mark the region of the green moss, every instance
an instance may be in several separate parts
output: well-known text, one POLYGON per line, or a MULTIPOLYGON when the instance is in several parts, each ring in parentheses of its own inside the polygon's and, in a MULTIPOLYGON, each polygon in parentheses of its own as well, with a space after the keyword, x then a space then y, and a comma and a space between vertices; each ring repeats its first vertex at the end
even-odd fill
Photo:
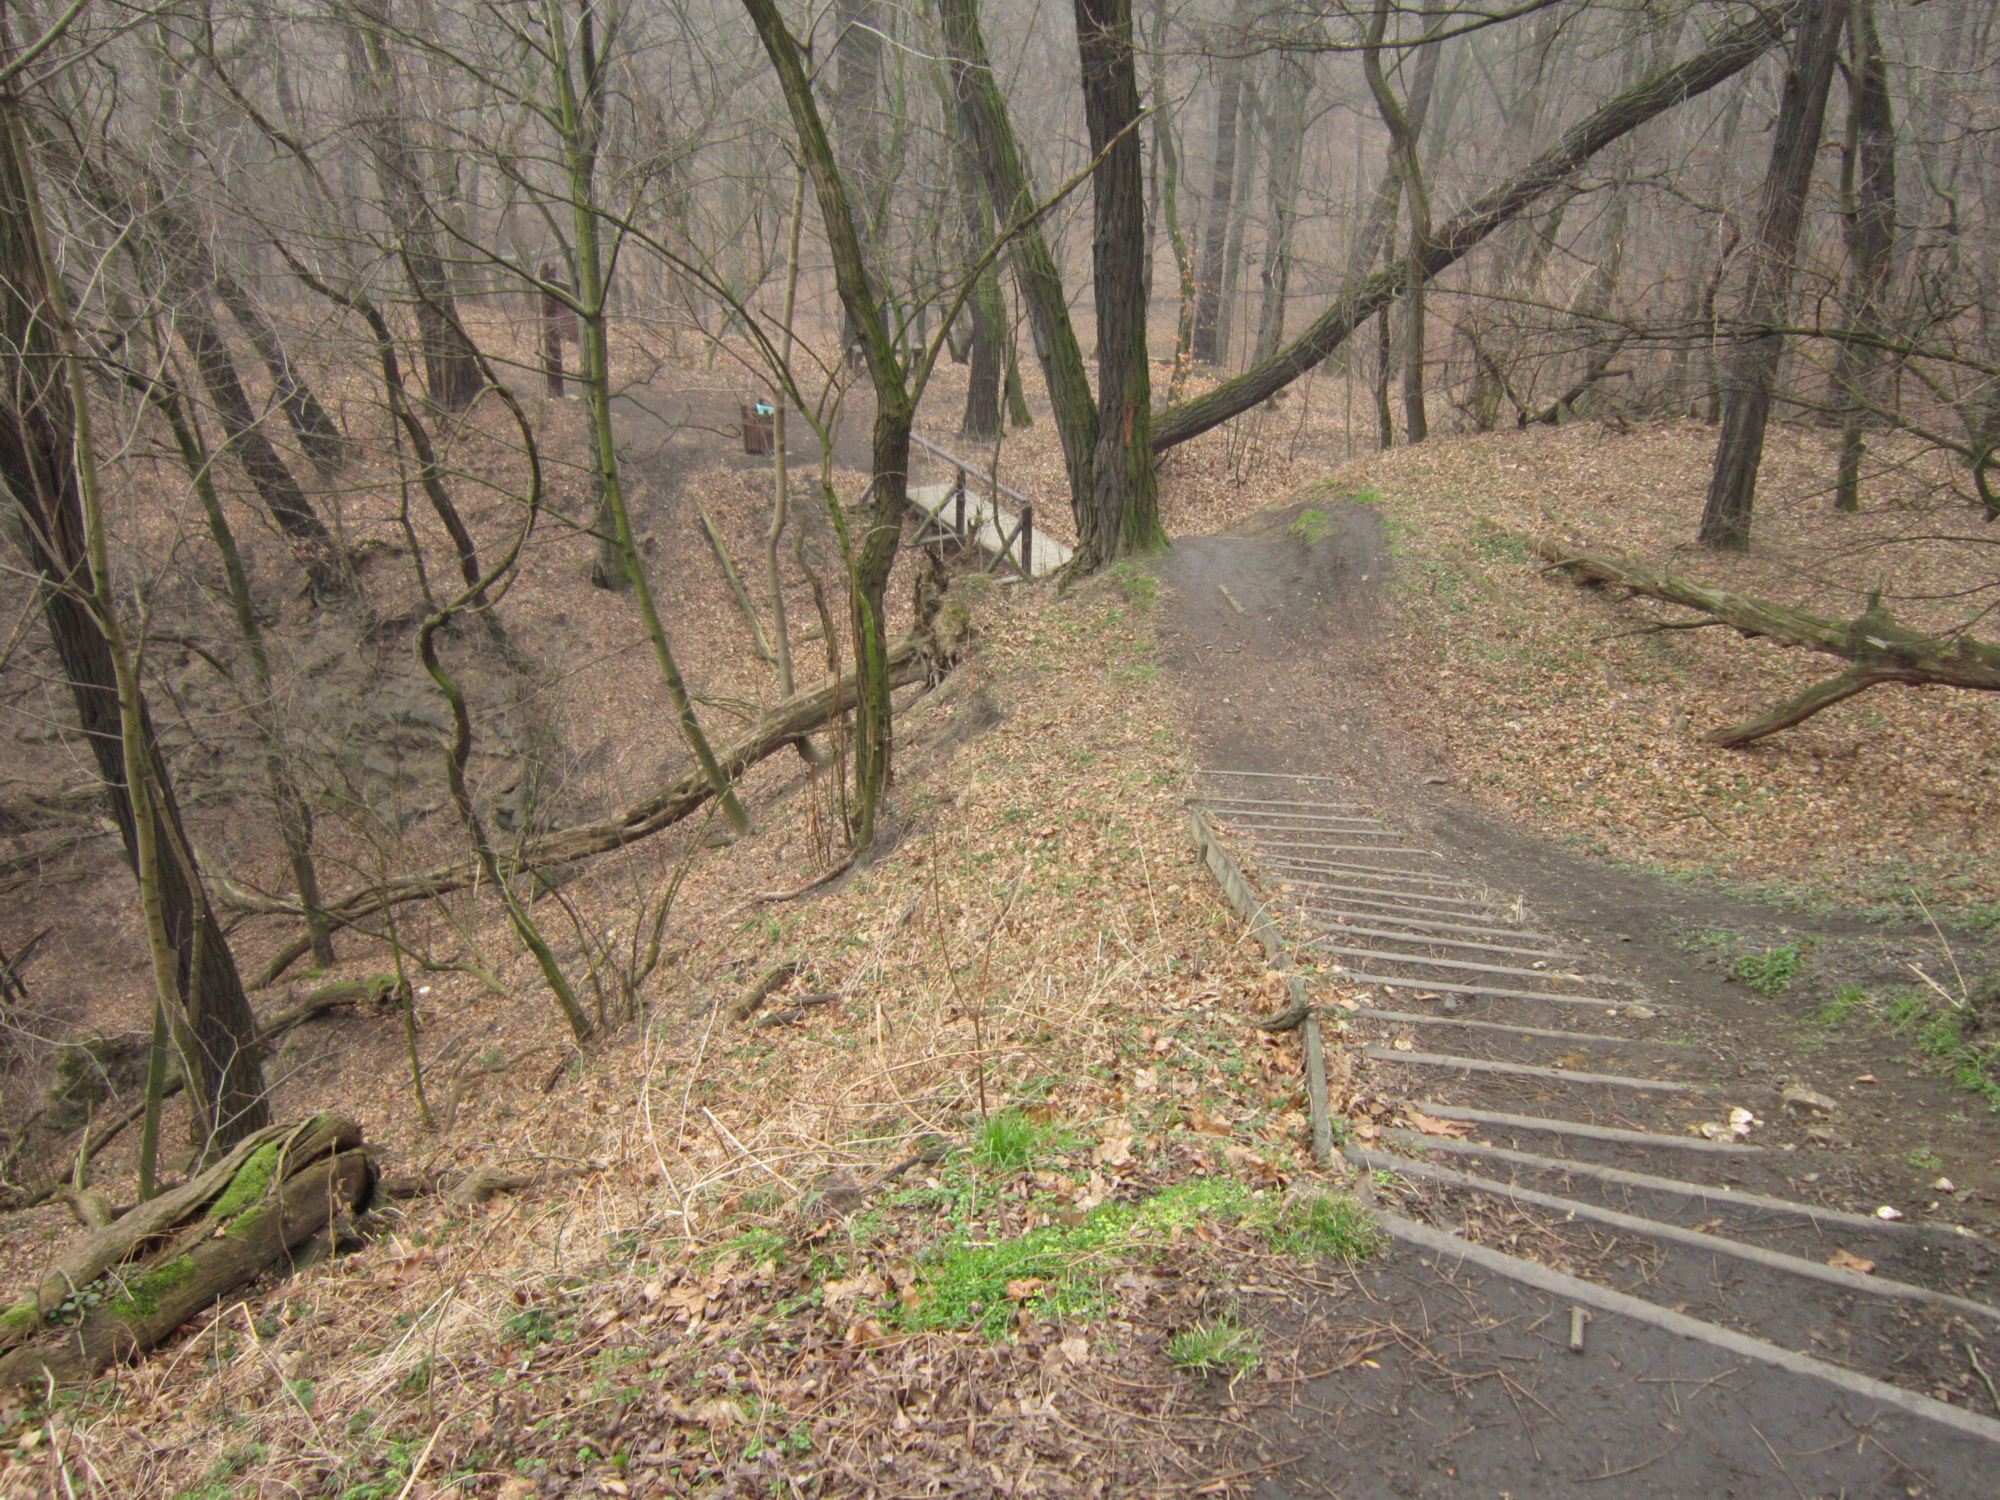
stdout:
POLYGON ((119 1318, 130 1319, 148 1317, 158 1311, 161 1296, 191 1280, 196 1269, 190 1256, 182 1255, 132 1277, 122 1283, 121 1295, 109 1304, 110 1311, 119 1318))
POLYGON ((233 1239, 247 1239, 255 1235, 268 1216, 270 1210, 262 1204, 248 1209, 238 1215, 227 1225, 226 1234, 233 1239))
POLYGON ((39 1321, 36 1305, 31 1301, 23 1301, 0 1311, 0 1335, 17 1335, 33 1329, 39 1321))
POLYGON ((222 1220, 232 1219, 263 1199, 268 1191, 281 1154, 282 1143, 274 1140, 257 1149, 241 1166, 208 1210, 208 1218, 222 1220))

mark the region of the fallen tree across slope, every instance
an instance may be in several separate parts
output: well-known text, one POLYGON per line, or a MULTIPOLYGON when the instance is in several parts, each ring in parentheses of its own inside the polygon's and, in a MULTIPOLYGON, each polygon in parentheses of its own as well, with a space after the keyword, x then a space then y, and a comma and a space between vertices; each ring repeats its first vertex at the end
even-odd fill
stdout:
POLYGON ((1760 638, 1833 656, 1850 665, 1765 713, 1709 735, 1711 742, 1733 749, 1793 726, 1828 707, 1883 683, 1935 684, 1981 691, 2000 691, 2000 647, 1967 635, 1931 636, 1894 624, 1877 594, 1859 617, 1844 622, 1800 608, 1752 598, 1712 585, 1673 576, 1626 557, 1580 550, 1551 538, 1520 536, 1529 551, 1585 587, 1615 586, 1632 596, 1643 596, 1698 611, 1710 618, 1697 624, 1722 624, 1749 638, 1760 638))

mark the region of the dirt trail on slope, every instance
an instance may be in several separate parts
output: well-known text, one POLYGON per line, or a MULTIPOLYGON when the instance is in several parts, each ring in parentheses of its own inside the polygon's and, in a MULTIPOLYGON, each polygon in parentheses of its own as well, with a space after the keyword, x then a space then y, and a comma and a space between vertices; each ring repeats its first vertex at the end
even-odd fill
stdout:
MULTIPOLYGON (((1439 763, 1378 706, 1396 665, 1383 632, 1391 562, 1373 511, 1345 505, 1270 511, 1226 535, 1181 539, 1162 562, 1162 654, 1205 768, 1334 778, 1324 796, 1356 799, 1482 887, 1506 893, 1587 957, 1575 967, 1630 982, 1659 1005, 1690 1072, 1714 1082, 1720 1107, 1741 1101, 1759 1113, 1768 1192, 1821 1206, 1899 1204, 1911 1218, 1935 1216, 1991 1230, 2000 1183, 2000 1121, 1910 1058, 1895 1038, 1843 1035, 1831 1050, 1806 1029, 1799 997, 1757 995, 1690 950, 1689 933, 1726 930, 1759 942, 1795 941, 1860 978, 1905 980, 1910 959, 1952 972, 1936 935, 1837 914, 1810 918, 1601 864, 1491 814, 1455 785, 1467 770, 1439 763), (1784 1108, 1784 1086, 1802 1084, 1835 1101, 1832 1116, 1784 1108), (1957 1193, 1933 1192, 1937 1153, 1946 1153, 1957 1193)), ((1347 1369, 1301 1390, 1311 1412, 1268 1438, 1290 1467, 1263 1494, 1561 1494, 1981 1493, 1986 1449, 1876 1409, 1833 1387, 1759 1367, 1618 1315, 1598 1314, 1585 1360, 1568 1353, 1566 1304, 1435 1256, 1400 1252, 1359 1275, 1369 1317, 1389 1341, 1378 1370, 1347 1369)), ((1357 1316, 1335 1303, 1273 1320, 1277 1339, 1357 1316)), ((1818 1348, 1824 1316, 1787 1319, 1780 1285, 1758 1313, 1770 1325, 1797 1323, 1818 1348)), ((1667 1134, 1685 1133, 1687 1121, 1639 1101, 1628 1123, 1667 1134)), ((1404 1093, 1407 1068, 1360 1062, 1379 1090, 1404 1093)), ((1720 1262, 1707 1274, 1742 1293, 1743 1275, 1720 1262)), ((1498 1107, 1548 1113, 1495 1087, 1498 1107)), ((1518 1216, 1507 1233, 1548 1245, 1518 1216)), ((1255 795, 1296 796, 1301 782, 1283 782, 1255 795)), ((1932 1383, 1905 1365, 1899 1377, 1920 1391, 1932 1383)), ((1799 1252, 1822 1261, 1838 1237, 1799 1252)), ((1406 986, 1393 1003, 1421 1011, 1406 986)))
POLYGON ((1318 506, 1264 512, 1231 534, 1180 539, 1162 562, 1164 662, 1180 694, 1204 766, 1334 776, 1427 846, 1447 854, 1494 888, 1521 897, 1543 922, 1583 942, 1599 968, 1639 983, 1689 1017, 1690 1040, 1730 1060, 1731 1070, 1753 1084, 1804 1084, 1836 1101, 1829 1163, 1815 1163, 1861 1207, 1890 1202, 1993 1232, 2000 1227, 2000 1117, 1911 1056, 1910 1041, 1887 1033, 1815 1032, 1807 995, 1761 996, 1725 973, 1726 954, 1701 948, 1699 934, 1735 933, 1745 948, 1801 943, 1828 979, 1874 986, 1912 983, 1912 962, 1934 975, 2000 970, 2000 945, 1954 933, 1948 945, 1931 929, 1844 914, 1793 912, 1594 860, 1497 816, 1460 789, 1469 769, 1441 763, 1381 711, 1375 686, 1398 669, 1377 634, 1389 608, 1390 559, 1374 512, 1364 506, 1318 506), (1960 1190, 1941 1201, 1928 1185, 1942 1173, 1960 1190))

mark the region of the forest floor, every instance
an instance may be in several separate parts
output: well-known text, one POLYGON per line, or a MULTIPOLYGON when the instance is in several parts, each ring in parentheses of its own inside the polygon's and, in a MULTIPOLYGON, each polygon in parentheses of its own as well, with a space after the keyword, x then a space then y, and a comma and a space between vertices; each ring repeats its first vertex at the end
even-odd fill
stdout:
MULTIPOLYGON (((1363 459, 1310 390, 1170 457, 1163 498, 1176 549, 1062 593, 966 579, 977 647, 938 687, 906 691, 886 836, 865 865, 798 899, 775 899, 835 859, 830 783, 781 755, 746 778, 752 835, 693 825, 596 862, 564 885, 558 954, 580 970, 600 937, 628 953, 656 896, 680 880, 644 1011, 576 1049, 486 895, 407 913, 433 1122, 422 1124, 393 1016, 321 1021, 279 1054, 279 1115, 335 1105, 362 1120, 392 1173, 501 1165, 541 1180, 480 1205, 396 1204, 364 1249, 223 1306, 154 1358, 58 1399, 0 1406, 0 1494, 595 1494, 1281 1494, 1451 1490, 1426 1449, 1473 1401, 1523 1415, 1517 1492, 1536 1492, 1533 1443, 1568 1440, 1532 1414, 1569 1396, 1499 1381, 1546 1333, 1501 1287, 1446 1287, 1379 1239, 1306 1151, 1298 1042, 1251 1026, 1282 991, 1193 858, 1184 804, 1204 757, 1344 776, 1629 966, 1672 976, 1756 1070, 1811 1079, 1842 1102, 1827 1195, 1992 1226, 1999 1186, 1990 1076, 1948 993, 1999 966, 1995 707, 1963 695, 1880 690, 1748 753, 1704 748, 1701 731, 1790 693, 1804 665, 1712 631, 1591 641, 1658 617, 1542 577, 1504 536, 1540 524, 1657 558, 1684 529, 1707 429, 1566 429, 1455 440, 1363 459), (746 1020, 728 1007, 777 962, 799 971, 746 1020), (1477 1328, 1443 1315, 1476 1295, 1491 1315, 1477 1328)), ((510 687, 470 640, 455 649, 494 705, 482 797, 507 795, 515 744, 537 747, 536 819, 603 816, 680 769, 669 709, 624 601, 586 586, 585 492, 573 436, 555 455, 551 524, 503 612, 538 676, 510 687)), ((775 694, 697 525, 706 506, 757 596, 769 467, 731 450, 740 380, 684 364, 631 391, 621 422, 640 518, 689 671, 724 731, 775 694)), ((328 820, 339 885, 453 850, 428 743, 360 731, 410 713, 406 600, 380 563, 364 645, 286 604, 294 675, 322 717, 354 720, 357 764, 406 763, 401 804, 328 820)), ((43 857, 1 936, 55 929, 26 976, 38 1007, 8 1076, 27 1107, 65 1036, 134 1029, 146 1014, 128 886, 100 838, 43 857)), ((1885 577, 1900 615, 1929 620, 1976 558, 1918 509, 1871 510, 1868 557, 1816 522, 1814 437, 1776 441, 1756 552, 1694 573, 1848 613, 1885 577)), ((232 815, 245 784, 222 717, 174 741, 205 851, 281 885, 270 843, 232 815)), ((59 1205, 7 1217, 0 1278, 14 1286, 76 1231, 59 1205)), ((1008 482, 1053 499, 1060 463, 1046 419, 993 451, 1008 482)), ((809 592, 788 568, 787 600, 803 682, 827 650, 809 592)), ((62 806, 43 743, 20 735, 2 770, 62 806)), ((394 475, 350 501, 357 532, 394 541, 394 475)), ((1378 1127, 1403 1115, 1349 1056, 1344 1103, 1378 1127)), ((849 411, 828 474, 851 497, 864 425, 849 411)), ((515 515, 499 483, 471 518, 489 546, 515 515)), ((237 929, 246 969, 287 934, 266 920, 237 929)), ((959 391, 945 370, 926 435, 949 433, 959 391)), ((1721 1450, 1768 1478, 1755 1437, 1738 1429, 1721 1450)), ((107 1192, 130 1177, 125 1142, 98 1165, 107 1192)), ((796 511, 826 556, 832 540, 810 493, 796 511)), ((1606 1408, 1589 1430, 1613 1438, 1630 1408, 1606 1408)), ((0 829, 25 848, 66 824, 0 829)), ((908 618, 909 570, 891 588, 897 628, 908 618)), ((168 664, 192 698, 198 664, 168 664)), ((1675 1358, 1639 1339, 1632 1361, 1675 1358)))

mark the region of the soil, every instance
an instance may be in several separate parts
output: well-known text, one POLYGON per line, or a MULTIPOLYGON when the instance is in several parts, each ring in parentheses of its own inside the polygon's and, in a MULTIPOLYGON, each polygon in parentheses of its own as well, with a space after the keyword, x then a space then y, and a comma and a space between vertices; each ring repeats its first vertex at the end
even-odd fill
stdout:
MULTIPOLYGON (((1688 1044, 1682 1061, 1716 1088, 1706 1100, 1642 1095, 1598 1107, 1605 1122, 1677 1134, 1740 1101, 1763 1119, 1764 1190, 1868 1213, 1881 1204, 1990 1231, 2000 1220, 2000 1117, 1938 1075, 1904 1038, 1878 1029, 1825 1030, 1809 1022, 1840 985, 1910 983, 1912 963, 1935 975, 2000 967, 1992 938, 1837 911, 1798 912, 1587 858, 1542 829, 1508 821, 1465 790, 1475 768, 1446 762, 1401 714, 1423 695, 1382 647, 1393 605, 1386 582, 1393 563, 1374 510, 1319 501, 1255 515, 1225 535, 1181 538, 1163 561, 1162 655, 1204 767, 1326 776, 1476 882, 1519 897, 1538 925, 1579 946, 1590 971, 1633 983, 1661 1002, 1660 1036, 1688 1044), (1763 996, 1729 975, 1736 956, 1783 944, 1810 956, 1812 979, 1763 996), (1802 1083, 1836 1102, 1831 1117, 1799 1118, 1776 1106, 1782 1085, 1802 1083)), ((1854 1402, 1810 1381, 1774 1379, 1651 1329, 1600 1319, 1586 1359, 1570 1356, 1546 1296, 1402 1255, 1370 1277, 1407 1336, 1381 1361, 1379 1400, 1358 1404, 1352 1374, 1297 1426, 1293 1468, 1266 1483, 1265 1493, 1760 1494, 1776 1492, 1970 1494, 1976 1455, 1948 1453, 1931 1432, 1868 1433, 1854 1402)), ((1373 1089, 1410 1098, 1424 1071, 1356 1061, 1373 1089)), ((1476 1076, 1453 1084, 1452 1098, 1519 1110, 1519 1097, 1476 1076)), ((1856 1336, 1896 1339, 1892 1318, 1856 1336)), ((1787 1318, 1780 1300, 1763 1311, 1773 1328, 1787 1318)))

